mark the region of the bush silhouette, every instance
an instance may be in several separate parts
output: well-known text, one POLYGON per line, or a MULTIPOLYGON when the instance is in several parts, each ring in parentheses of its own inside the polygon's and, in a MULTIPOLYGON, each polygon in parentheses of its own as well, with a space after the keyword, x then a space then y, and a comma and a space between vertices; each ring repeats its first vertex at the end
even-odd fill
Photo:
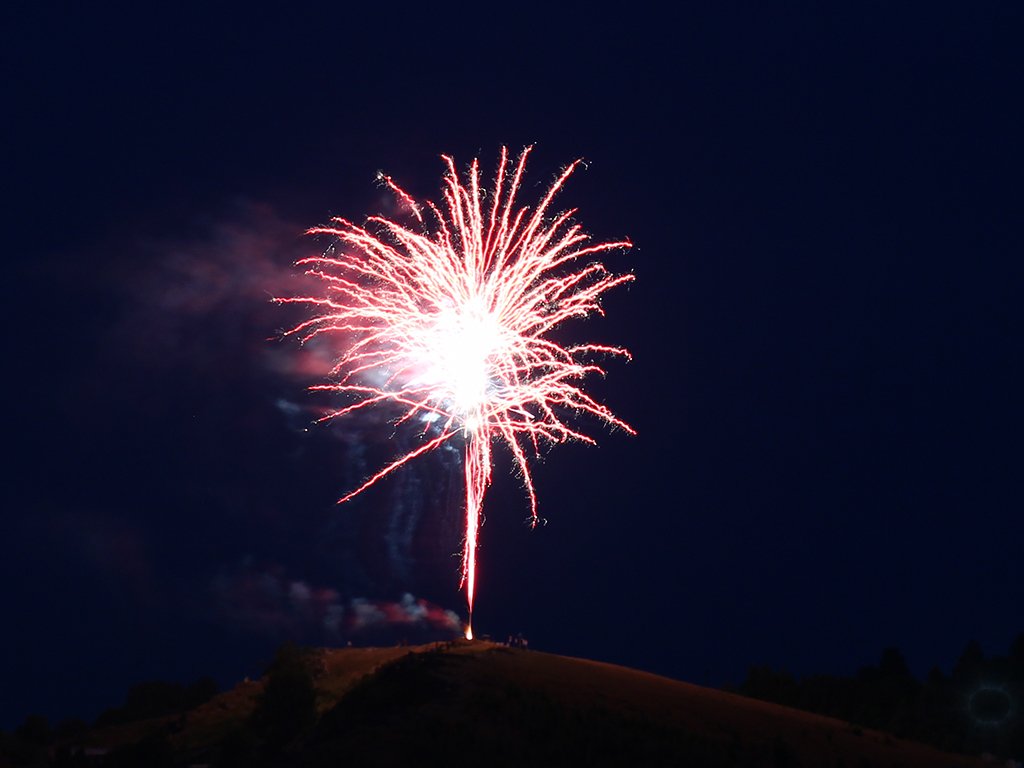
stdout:
POLYGON ((287 642, 279 648, 274 659, 267 669, 265 686, 252 717, 251 724, 268 745, 275 749, 283 748, 311 729, 316 719, 315 699, 316 695, 307 653, 287 642))
POLYGON ((104 711, 96 721, 96 727, 106 727, 182 713, 206 702, 219 692, 215 681, 209 677, 203 677, 186 687, 181 684, 162 681, 147 681, 133 686, 129 689, 124 706, 104 711))

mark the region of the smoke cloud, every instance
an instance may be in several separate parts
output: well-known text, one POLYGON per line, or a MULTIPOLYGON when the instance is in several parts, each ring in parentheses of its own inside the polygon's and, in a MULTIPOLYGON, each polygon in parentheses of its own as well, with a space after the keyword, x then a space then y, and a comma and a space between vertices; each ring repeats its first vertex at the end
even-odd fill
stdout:
POLYGON ((234 625, 272 637, 316 644, 334 644, 345 642, 360 644, 380 644, 400 641, 421 642, 458 637, 463 629, 458 614, 405 592, 398 601, 378 600, 361 597, 344 598, 332 588, 314 586, 304 581, 289 578, 282 568, 259 570, 247 563, 235 572, 221 574, 212 581, 211 590, 218 616, 234 625))

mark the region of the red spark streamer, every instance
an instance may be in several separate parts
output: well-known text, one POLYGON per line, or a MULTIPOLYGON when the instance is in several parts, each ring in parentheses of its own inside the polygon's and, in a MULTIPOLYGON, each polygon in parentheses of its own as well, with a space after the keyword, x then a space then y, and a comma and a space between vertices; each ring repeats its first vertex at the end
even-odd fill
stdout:
POLYGON ((443 187, 444 211, 429 201, 419 204, 389 177, 381 177, 417 222, 417 231, 380 216, 370 217, 364 227, 336 216, 329 225, 311 228, 307 234, 330 236, 333 242, 325 253, 296 263, 324 283, 323 295, 274 299, 311 306, 313 315, 284 333, 307 341, 325 334, 336 335, 342 348, 327 382, 310 388, 347 395, 350 403, 328 413, 320 421, 332 420, 368 407, 389 403, 400 407, 399 423, 418 418, 423 424, 423 444, 396 459, 339 500, 344 503, 415 458, 453 440, 463 443, 466 497, 465 530, 460 588, 465 586, 469 617, 465 635, 471 639, 478 533, 482 503, 492 475, 492 446, 501 441, 511 450, 529 498, 533 525, 537 522, 537 501, 528 461, 545 443, 561 443, 574 439, 593 444, 595 440, 567 424, 563 417, 583 413, 635 435, 635 430, 579 388, 587 374, 605 374, 591 359, 597 355, 630 357, 626 349, 596 344, 563 347, 547 335, 564 321, 603 313, 598 300, 607 290, 634 280, 633 274, 612 274, 595 258, 599 253, 632 247, 628 240, 594 243, 572 219, 575 209, 549 216, 549 207, 580 161, 566 167, 534 210, 515 206, 530 148, 525 148, 513 168, 504 147, 490 193, 481 188, 478 160, 474 160, 463 182, 451 157, 442 156, 448 168, 443 187))

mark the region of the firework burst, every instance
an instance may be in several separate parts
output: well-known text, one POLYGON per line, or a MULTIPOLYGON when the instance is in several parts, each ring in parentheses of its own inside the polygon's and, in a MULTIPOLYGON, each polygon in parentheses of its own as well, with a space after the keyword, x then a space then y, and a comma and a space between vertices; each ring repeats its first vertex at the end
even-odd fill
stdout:
POLYGON ((417 202, 388 177, 380 177, 408 211, 411 228, 381 216, 370 217, 363 227, 341 217, 308 232, 332 238, 326 253, 297 262, 307 273, 323 282, 321 295, 274 299, 309 306, 313 315, 284 333, 305 341, 328 334, 336 337, 339 353, 328 382, 310 388, 344 395, 348 403, 325 414, 320 421, 334 420, 365 408, 387 404, 397 407, 396 421, 420 424, 422 444, 388 464, 338 501, 346 502, 413 459, 451 441, 461 444, 464 455, 466 505, 462 573, 469 613, 466 635, 472 637, 477 541, 482 503, 492 475, 492 449, 498 442, 507 445, 521 473, 536 525, 537 503, 528 460, 546 443, 595 440, 566 423, 566 418, 584 413, 633 434, 632 428, 579 388, 585 377, 605 372, 594 360, 601 356, 630 357, 626 349, 596 344, 562 346, 548 334, 564 321, 602 312, 599 301, 605 291, 633 280, 633 274, 611 274, 597 258, 597 254, 630 247, 628 240, 596 243, 572 220, 575 210, 549 214, 551 202, 580 162, 574 162, 561 173, 536 208, 515 207, 530 147, 512 165, 504 147, 491 190, 481 188, 478 160, 461 179, 453 159, 445 155, 444 206, 417 202))

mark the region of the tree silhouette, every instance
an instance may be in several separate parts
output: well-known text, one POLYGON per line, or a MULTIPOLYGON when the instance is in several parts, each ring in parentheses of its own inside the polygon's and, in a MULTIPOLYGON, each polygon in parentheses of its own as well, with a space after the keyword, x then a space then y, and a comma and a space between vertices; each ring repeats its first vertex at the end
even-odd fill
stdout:
POLYGON ((290 643, 285 643, 278 650, 267 670, 265 686, 252 717, 252 724, 258 733, 272 749, 281 750, 311 728, 316 720, 315 700, 316 695, 307 652, 290 643))
POLYGON ((967 645, 962 653, 953 670, 953 678, 960 682, 971 680, 979 674, 985 662, 985 657, 980 645, 976 640, 971 640, 967 645))
POLYGON ((885 648, 877 666, 863 667, 853 678, 817 675, 798 680, 789 675, 766 666, 752 667, 739 692, 753 697, 793 706, 932 744, 944 750, 975 754, 986 752, 1020 760, 1024 751, 1024 633, 1012 642, 1007 656, 986 657, 977 641, 969 641, 948 677, 937 667, 932 669, 923 684, 914 678, 902 654, 895 648, 885 648))

